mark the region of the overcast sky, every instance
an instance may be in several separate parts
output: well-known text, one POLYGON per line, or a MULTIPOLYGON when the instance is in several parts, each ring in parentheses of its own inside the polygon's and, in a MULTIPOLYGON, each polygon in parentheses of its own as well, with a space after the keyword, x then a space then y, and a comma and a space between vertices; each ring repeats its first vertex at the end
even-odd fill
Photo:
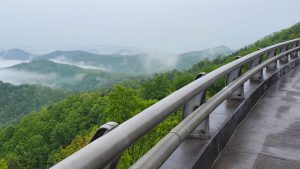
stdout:
POLYGON ((32 47, 37 49, 54 48, 61 49, 67 47, 82 46, 107 45, 134 46, 149 49, 155 49, 166 52, 181 52, 195 50, 222 45, 226 45, 232 48, 236 49, 252 42, 271 33, 288 27, 300 21, 300 0, 0 0, 0 49, 32 47))

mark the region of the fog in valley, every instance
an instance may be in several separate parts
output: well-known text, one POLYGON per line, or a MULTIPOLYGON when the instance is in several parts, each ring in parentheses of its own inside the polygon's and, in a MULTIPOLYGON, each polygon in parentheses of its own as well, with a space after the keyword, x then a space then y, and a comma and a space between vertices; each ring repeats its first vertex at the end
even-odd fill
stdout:
POLYGON ((23 63, 27 63, 30 61, 18 60, 5 60, 0 58, 0 68, 4 68, 19 64, 23 63))
POLYGON ((42 74, 31 72, 22 71, 10 70, 6 70, 0 69, 0 81, 17 85, 24 84, 41 84, 50 87, 55 87, 56 76, 54 73, 48 74, 42 74))
POLYGON ((50 61, 51 61, 62 64, 66 64, 75 66, 85 69, 92 69, 106 71, 111 71, 104 67, 101 67, 101 65, 93 66, 89 64, 84 62, 85 61, 80 61, 78 62, 70 60, 63 56, 60 56, 54 59, 50 59, 50 61))

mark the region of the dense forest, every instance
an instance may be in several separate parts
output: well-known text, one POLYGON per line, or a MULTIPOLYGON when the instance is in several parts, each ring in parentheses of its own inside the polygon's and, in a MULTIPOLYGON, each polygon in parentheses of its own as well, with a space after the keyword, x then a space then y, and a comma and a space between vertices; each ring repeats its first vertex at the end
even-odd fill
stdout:
POLYGON ((0 81, 0 106, 1 104, 0 111, 0 127, 5 126, 9 124, 18 122, 23 116, 34 110, 40 110, 38 109, 44 106, 47 106, 64 98, 66 94, 62 91, 58 90, 54 90, 50 88, 39 85, 24 85, 16 86, 8 83, 4 83, 0 81))
MULTIPOLYGON (((231 55, 217 58, 211 61, 207 59, 199 62, 190 69, 183 71, 175 70, 163 73, 156 74, 151 77, 144 79, 128 81, 128 85, 116 85, 108 91, 99 89, 91 92, 80 92, 71 94, 64 99, 48 106, 43 107, 39 110, 35 110, 21 119, 19 123, 0 128, 0 168, 20 169, 24 168, 47 168, 62 160, 88 143, 91 136, 97 127, 109 121, 113 121, 121 123, 178 89, 191 82, 196 75, 200 72, 209 72, 235 59, 236 56, 243 56, 256 50, 273 44, 295 38, 300 37, 300 24, 296 24, 290 28, 275 33, 237 51, 231 55)), ((181 109, 169 117, 161 124, 134 145, 124 152, 119 163, 118 168, 128 168, 134 161, 140 157, 155 144, 173 127, 181 121, 181 109)), ((214 94, 224 86, 224 82, 221 80, 208 90, 208 98, 214 94)))

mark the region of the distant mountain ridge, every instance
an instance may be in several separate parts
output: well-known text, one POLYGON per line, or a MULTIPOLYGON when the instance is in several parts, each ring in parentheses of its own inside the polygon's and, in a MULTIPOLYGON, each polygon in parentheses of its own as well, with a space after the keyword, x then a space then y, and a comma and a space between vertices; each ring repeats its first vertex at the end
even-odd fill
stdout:
POLYGON ((97 70, 86 69, 82 69, 76 66, 65 64, 61 64, 57 63, 47 60, 33 60, 32 62, 19 64, 8 68, 0 69, 0 74, 12 74, 8 77, 4 78, 0 76, 0 80, 10 83, 25 84, 23 83, 36 84, 40 84, 54 88, 61 88, 67 91, 79 90, 80 91, 92 90, 101 86, 109 86, 113 84, 122 79, 125 75, 97 70))
POLYGON ((56 51, 43 55, 36 55, 28 53, 20 49, 12 49, 5 52, 0 53, 0 59, 9 60, 21 60, 26 62, 40 60, 47 60, 61 64, 67 65, 71 65, 79 67, 83 69, 93 69, 111 72, 116 73, 120 73, 138 75, 158 73, 175 69, 181 70, 190 68, 194 64, 206 58, 211 60, 219 56, 225 56, 231 54, 233 51, 229 48, 225 46, 218 46, 220 47, 211 48, 203 50, 184 53, 178 55, 174 54, 162 53, 152 53, 154 52, 135 54, 131 55, 123 54, 127 51, 121 51, 120 53, 112 54, 101 54, 93 53, 81 50, 61 51, 56 51))
POLYGON ((143 59, 142 55, 118 55, 120 54, 105 55, 97 54, 79 50, 75 50, 71 51, 57 51, 44 55, 36 57, 35 59, 44 59, 53 61, 58 63, 62 62, 66 64, 76 65, 79 66, 79 65, 92 66, 101 69, 113 72, 119 72, 131 74, 135 74, 138 72, 142 72, 143 74, 143 69, 141 65, 142 65, 143 59))
POLYGON ((0 57, 1 59, 12 60, 25 60, 29 59, 34 56, 33 55, 23 50, 19 49, 11 49, 9 50, 0 52, 0 57))

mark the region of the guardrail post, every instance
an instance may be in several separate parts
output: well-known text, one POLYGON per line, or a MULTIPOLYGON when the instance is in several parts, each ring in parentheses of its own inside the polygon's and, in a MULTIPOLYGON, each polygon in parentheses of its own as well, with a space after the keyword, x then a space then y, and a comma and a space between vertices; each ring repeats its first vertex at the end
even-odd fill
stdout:
MULTIPOLYGON (((262 55, 261 55, 257 57, 252 60, 251 59, 250 65, 251 70, 252 68, 258 65, 262 62, 262 55)), ((259 81, 263 80, 263 70, 261 70, 252 77, 251 76, 251 80, 259 81)))
MULTIPOLYGON (((300 50, 298 50, 294 53, 296 53, 296 56, 294 57, 299 58, 300 56, 300 50)), ((296 47, 299 47, 300 43, 298 40, 295 44, 296 44, 296 47)), ((296 61, 296 64, 299 64, 300 62, 300 61, 298 58, 296 61)))
MULTIPOLYGON (((272 63, 267 66, 268 71, 269 70, 273 70, 277 69, 277 61, 276 61, 272 63)), ((274 50, 269 51, 267 55, 268 55, 268 59, 269 59, 275 56, 276 52, 276 49, 272 49, 274 50)))
MULTIPOLYGON (((114 122, 110 122, 106 123, 98 128, 95 133, 91 139, 89 143, 90 143, 101 137, 111 131, 118 126, 118 123, 114 122)), ((104 169, 116 169, 118 161, 120 157, 120 154, 119 156, 112 160, 108 165, 103 168, 104 169)), ((85 159, 81 159, 79 160, 83 160, 85 159)), ((99 160, 101 160, 100 158, 99 160)))
MULTIPOLYGON (((238 78, 241 74, 242 66, 241 67, 234 70, 227 75, 226 80, 226 85, 230 84, 232 82, 238 78)), ((244 91, 244 85, 241 85, 237 90, 233 92, 229 98, 230 99, 236 99, 241 100, 245 98, 244 91)), ((241 57, 239 56, 235 59, 239 59, 241 57)))
MULTIPOLYGON (((183 108, 183 119, 187 117, 189 115, 204 103, 206 102, 206 90, 202 90, 200 93, 186 103, 183 108)), ((190 135, 190 137, 196 138, 207 139, 210 137, 209 130, 209 116, 204 120, 199 125, 190 135)), ((195 79, 196 80, 206 75, 205 71, 197 75, 195 79)))
MULTIPOLYGON (((291 59, 294 59, 298 57, 298 51, 295 51, 290 54, 291 59)), ((291 44, 291 48, 293 49, 293 48, 297 47, 297 42, 295 42, 291 44)))
MULTIPOLYGON (((287 55, 285 56, 284 56, 280 58, 280 62, 287 63, 288 61, 288 55, 287 55)), ((288 47, 287 43, 285 46, 284 44, 281 48, 281 51, 280 52, 282 53, 286 51, 288 47)))
MULTIPOLYGON (((297 47, 300 45, 299 42, 300 44, 299 40, 296 44, 296 48, 297 47)), ((298 57, 300 57, 300 50, 297 51, 298 57)))

